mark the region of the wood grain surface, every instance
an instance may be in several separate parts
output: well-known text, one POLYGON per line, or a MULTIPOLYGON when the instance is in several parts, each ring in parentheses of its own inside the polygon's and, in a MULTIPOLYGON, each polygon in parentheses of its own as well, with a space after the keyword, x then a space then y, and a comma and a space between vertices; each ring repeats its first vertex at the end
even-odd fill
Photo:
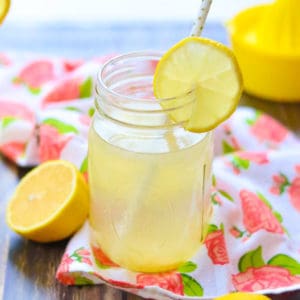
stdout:
MULTIPOLYGON (((118 300, 137 300, 142 298, 132 295, 104 285, 77 287, 65 287, 55 280, 55 273, 66 245, 67 241, 49 244, 39 244, 25 240, 15 234, 9 230, 5 223, 5 208, 8 200, 19 180, 29 169, 18 168, 14 165, 0 156, 0 299, 9 300, 56 300, 70 299, 74 300, 83 299, 118 300)), ((255 107, 267 112, 282 122, 300 137, 300 104, 287 104, 268 102, 257 99, 244 94, 241 104, 255 107)), ((293 300, 300 299, 300 292, 292 292, 271 296, 273 300, 293 300)))

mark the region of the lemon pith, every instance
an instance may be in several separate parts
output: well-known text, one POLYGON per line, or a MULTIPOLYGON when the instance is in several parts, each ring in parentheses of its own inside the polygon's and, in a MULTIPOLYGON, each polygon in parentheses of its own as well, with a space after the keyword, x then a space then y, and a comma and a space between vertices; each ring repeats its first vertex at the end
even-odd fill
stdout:
MULTIPOLYGON (((214 128, 232 114, 236 108, 242 92, 242 79, 238 64, 231 50, 219 43, 205 38, 193 37, 189 37, 184 39, 174 46, 164 54, 158 64, 154 75, 153 86, 156 98, 169 98, 187 93, 193 91, 195 99, 194 103, 190 107, 190 112, 188 116, 187 110, 173 112, 171 111, 167 114, 175 121, 182 121, 182 119, 187 119, 184 126, 187 130, 195 132, 203 132, 208 131, 214 128)), ((179 107, 182 99, 178 98, 178 101, 160 101, 163 108, 179 107)))

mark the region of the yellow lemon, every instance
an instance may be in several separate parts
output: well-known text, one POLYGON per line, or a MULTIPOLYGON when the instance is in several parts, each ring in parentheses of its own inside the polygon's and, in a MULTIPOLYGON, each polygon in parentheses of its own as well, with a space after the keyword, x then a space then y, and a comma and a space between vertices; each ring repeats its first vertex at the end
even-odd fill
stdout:
POLYGON ((1 0, 0 3, 0 24, 1 24, 8 12, 10 5, 10 0, 1 0))
POLYGON ((174 46, 163 55, 157 66, 154 76, 153 87, 156 98, 163 99, 160 103, 174 121, 179 122, 185 121, 184 125, 185 129, 195 132, 204 132, 213 129, 232 114, 236 108, 242 93, 242 79, 239 67, 232 51, 225 46, 217 42, 205 38, 195 37, 189 37, 184 39, 174 46), (187 103, 191 98, 195 99, 189 109, 185 109, 177 110, 177 108, 187 103), (186 93, 187 97, 179 97, 170 101, 167 100, 186 93))
POLYGON ((213 300, 269 300, 271 299, 263 295, 247 293, 239 292, 235 292, 237 293, 232 293, 222 296, 216 298, 213 300))
POLYGON ((62 160, 53 160, 42 164, 32 170, 23 177, 8 204, 6 214, 7 222, 10 228, 22 236, 31 240, 41 242, 50 242, 64 239, 68 237, 76 231, 83 223, 87 218, 89 206, 89 198, 88 187, 82 175, 72 163, 62 160))

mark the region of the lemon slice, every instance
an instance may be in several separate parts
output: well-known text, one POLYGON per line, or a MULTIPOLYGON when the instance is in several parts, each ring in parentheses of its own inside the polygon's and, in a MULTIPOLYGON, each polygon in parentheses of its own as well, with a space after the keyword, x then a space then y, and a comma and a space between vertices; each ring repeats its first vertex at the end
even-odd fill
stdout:
POLYGON ((88 187, 82 175, 73 164, 62 160, 53 160, 40 165, 25 175, 21 180, 7 206, 6 217, 8 225, 16 232, 22 236, 29 239, 40 242, 50 242, 60 240, 70 236, 82 225, 88 215, 89 201, 88 187))
POLYGON ((0 3, 0 24, 1 24, 5 17, 9 9, 10 5, 10 0, 1 0, 0 3))
POLYGON ((237 293, 232 293, 219 297, 218 297, 213 300, 271 300, 270 298, 263 295, 255 294, 240 292, 235 292, 237 293))
POLYGON ((161 106, 168 111, 169 116, 176 122, 181 122, 185 120, 184 126, 187 130, 195 132, 203 132, 211 130, 231 115, 237 107, 242 91, 242 79, 239 67, 232 51, 220 43, 208 39, 197 37, 188 37, 181 41, 164 54, 158 64, 154 75, 153 86, 155 97, 161 99, 170 98, 186 94, 185 98, 180 97, 176 98, 171 101, 166 100, 160 101, 161 106), (178 110, 181 104, 187 104, 189 99, 188 95, 193 95, 195 101, 190 106, 189 112, 185 109, 178 110))

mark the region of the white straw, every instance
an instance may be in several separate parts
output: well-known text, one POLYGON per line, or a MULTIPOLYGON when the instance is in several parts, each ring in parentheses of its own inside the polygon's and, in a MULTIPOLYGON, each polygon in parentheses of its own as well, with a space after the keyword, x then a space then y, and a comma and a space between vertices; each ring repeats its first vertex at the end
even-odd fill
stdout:
POLYGON ((193 36, 200 36, 202 32, 207 16, 209 12, 210 7, 212 3, 212 0, 200 0, 202 1, 201 4, 200 9, 199 9, 197 18, 195 21, 190 35, 193 36))

